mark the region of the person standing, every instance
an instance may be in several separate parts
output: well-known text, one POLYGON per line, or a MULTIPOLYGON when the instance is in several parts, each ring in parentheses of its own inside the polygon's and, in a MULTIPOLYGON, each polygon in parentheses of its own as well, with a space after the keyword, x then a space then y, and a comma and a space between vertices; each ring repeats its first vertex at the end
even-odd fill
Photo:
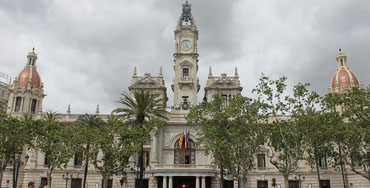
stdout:
POLYGON ((35 183, 33 182, 29 182, 28 184, 28 188, 35 188, 35 183))

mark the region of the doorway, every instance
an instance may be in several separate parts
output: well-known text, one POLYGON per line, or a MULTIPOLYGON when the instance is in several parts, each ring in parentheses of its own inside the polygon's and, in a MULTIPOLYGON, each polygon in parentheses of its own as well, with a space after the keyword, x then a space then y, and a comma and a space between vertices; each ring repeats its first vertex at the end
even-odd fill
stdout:
POLYGON ((224 188, 234 188, 234 181, 232 180, 224 180, 224 188))
POLYGON ((257 181, 257 188, 268 188, 268 181, 257 181))
POLYGON ((330 188, 330 180, 320 180, 321 186, 321 188, 330 188))
POLYGON ((195 177, 189 177, 186 176, 182 177, 173 177, 173 188, 195 188, 196 186, 196 181, 195 177))
POLYGON ((71 184, 71 188, 81 188, 82 182, 82 180, 78 178, 72 178, 71 184))
POLYGON ((297 180, 289 180, 289 188, 299 188, 299 181, 297 180))

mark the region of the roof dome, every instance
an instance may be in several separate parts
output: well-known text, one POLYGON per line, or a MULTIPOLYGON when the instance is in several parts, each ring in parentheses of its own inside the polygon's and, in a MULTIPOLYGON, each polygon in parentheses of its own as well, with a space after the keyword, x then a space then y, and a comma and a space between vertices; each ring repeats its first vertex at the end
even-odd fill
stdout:
POLYGON ((347 65, 347 56, 344 55, 340 49, 338 54, 336 58, 337 60, 338 65, 337 70, 331 80, 330 86, 329 87, 329 91, 332 92, 340 92, 352 87, 361 87, 361 84, 358 78, 355 74, 355 73, 351 71, 347 65))
POLYGON ((42 88, 41 80, 36 68, 37 55, 33 49, 28 55, 27 58, 27 62, 26 66, 21 72, 18 77, 17 84, 17 85, 23 87, 29 87, 29 84, 31 84, 30 87, 33 88, 40 88, 40 85, 42 88))
POLYGON ((32 69, 30 67, 28 67, 21 71, 20 75, 19 73, 18 82, 18 86, 24 87, 28 87, 29 81, 31 81, 31 89, 32 88, 40 88, 40 86, 41 82, 40 77, 36 69, 32 69), (31 70, 32 70, 32 74, 31 71, 31 70), (31 76, 31 80, 30 79, 31 76))

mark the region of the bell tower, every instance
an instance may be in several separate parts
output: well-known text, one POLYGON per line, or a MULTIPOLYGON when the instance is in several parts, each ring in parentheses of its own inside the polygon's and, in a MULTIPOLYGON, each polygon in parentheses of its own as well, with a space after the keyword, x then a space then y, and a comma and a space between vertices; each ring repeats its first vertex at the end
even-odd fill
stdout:
POLYGON ((197 94, 200 88, 199 82, 199 78, 197 77, 198 67, 198 56, 199 56, 197 47, 198 33, 197 27, 191 13, 191 6, 186 0, 186 3, 182 5, 182 13, 178 21, 177 27, 174 32, 175 45, 174 60, 174 66, 175 76, 173 82, 171 86, 174 93, 174 105, 175 109, 188 110, 190 106, 197 104, 197 94))

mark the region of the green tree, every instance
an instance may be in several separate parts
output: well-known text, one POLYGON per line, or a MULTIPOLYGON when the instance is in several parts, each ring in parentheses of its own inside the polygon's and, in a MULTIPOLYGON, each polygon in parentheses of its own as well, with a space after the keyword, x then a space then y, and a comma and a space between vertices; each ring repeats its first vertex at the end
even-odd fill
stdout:
POLYGON ((43 120, 38 120, 37 135, 35 139, 35 148, 44 154, 47 162, 47 182, 50 187, 51 185, 51 176, 53 172, 56 168, 65 168, 67 164, 73 155, 74 137, 74 128, 67 124, 63 124, 57 121, 56 116, 56 112, 49 111, 43 120))
POLYGON ((135 144, 140 137, 141 133, 137 129, 133 128, 129 128, 128 126, 123 126, 123 122, 114 115, 110 115, 107 122, 102 126, 98 128, 100 134, 96 139, 94 147, 95 152, 93 162, 95 168, 99 170, 102 176, 104 181, 103 188, 107 188, 109 179, 112 175, 117 174, 124 171, 128 164, 128 161, 131 155, 141 147, 137 144, 135 144))
POLYGON ((346 162, 350 167, 352 171, 364 177, 370 182, 370 116, 370 86, 364 89, 362 88, 355 87, 344 93, 343 108, 343 115, 346 119, 346 143, 342 143, 346 145, 346 162))
MULTIPOLYGON (((304 143, 303 140, 304 135, 298 123, 296 117, 289 117, 287 116, 293 114, 300 109, 298 102, 300 102, 298 90, 297 89, 293 90, 294 96, 285 95, 286 89, 286 77, 283 77, 277 80, 271 80, 263 74, 259 83, 253 91, 258 94, 258 100, 260 104, 260 111, 265 119, 266 125, 266 134, 268 142, 267 144, 271 151, 269 154, 270 163, 277 168, 284 178, 285 187, 289 188, 289 184, 288 177, 298 169, 298 161, 304 159, 303 156, 304 152, 302 149, 304 143)), ((299 84, 295 87, 295 88, 299 87, 299 84)))
POLYGON ((334 146, 330 142, 330 133, 327 128, 324 124, 322 114, 320 107, 321 101, 321 97, 314 91, 308 91, 309 84, 308 83, 304 84, 299 84, 294 87, 294 98, 291 99, 291 103, 294 104, 292 113, 291 115, 293 119, 295 119, 304 134, 303 136, 304 142, 303 148, 305 152, 304 158, 310 165, 312 169, 316 168, 318 180, 319 187, 321 187, 320 176, 320 160, 330 155, 330 151, 334 151, 334 146))
POLYGON ((214 160, 214 162, 221 170, 220 186, 223 187, 223 179, 222 175, 225 168, 235 177, 239 179, 243 187, 245 177, 248 170, 253 167, 253 161, 257 152, 259 151, 259 140, 261 131, 261 127, 257 124, 258 116, 258 106, 256 102, 249 98, 240 96, 240 95, 233 97, 225 106, 225 102, 221 94, 215 94, 211 102, 204 102, 192 108, 187 117, 188 122, 198 127, 200 131, 198 134, 198 143, 204 146, 207 155, 211 154, 214 160))
MULTIPOLYGON (((15 156, 19 151, 23 151, 23 149, 27 147, 31 147, 34 135, 33 130, 37 123, 32 118, 28 117, 23 118, 23 119, 16 117, 9 116, 5 114, 0 113, 0 172, 0 181, 2 183, 3 173, 7 166, 12 159, 11 155, 15 156)), ((1 183, 0 184, 0 188, 1 188, 1 183)))
POLYGON ((86 186, 86 182, 88 170, 89 160, 90 162, 93 158, 93 152, 90 151, 90 148, 96 139, 97 135, 99 135, 98 130, 98 128, 104 124, 103 120, 95 114, 95 115, 90 114, 86 114, 79 116, 77 120, 77 125, 78 129, 76 132, 78 133, 77 140, 78 138, 77 145, 82 149, 85 162, 84 169, 83 188, 87 187, 86 186))
POLYGON ((119 118, 127 119, 134 118, 133 126, 137 126, 141 127, 142 137, 144 139, 138 140, 142 143, 139 143, 140 147, 139 152, 139 163, 140 169, 138 185, 139 188, 143 188, 143 175, 144 171, 143 158, 143 146, 149 137, 153 127, 147 125, 154 125, 150 123, 150 121, 160 123, 159 119, 167 119, 167 113, 165 109, 164 103, 159 94, 151 93, 150 91, 142 90, 132 91, 133 97, 126 93, 121 95, 123 96, 118 102, 124 105, 124 107, 115 109, 113 112, 118 114, 119 118))
POLYGON ((346 131, 347 127, 345 122, 345 118, 342 114, 342 107, 344 99, 343 93, 327 93, 323 98, 321 106, 323 111, 322 116, 323 114, 323 122, 326 129, 330 135, 330 143, 336 147, 331 151, 329 158, 333 160, 332 161, 331 165, 337 169, 338 167, 340 170, 342 175, 342 179, 344 188, 348 187, 347 186, 345 175, 344 170, 345 172, 346 158, 346 143, 347 135, 346 131))

